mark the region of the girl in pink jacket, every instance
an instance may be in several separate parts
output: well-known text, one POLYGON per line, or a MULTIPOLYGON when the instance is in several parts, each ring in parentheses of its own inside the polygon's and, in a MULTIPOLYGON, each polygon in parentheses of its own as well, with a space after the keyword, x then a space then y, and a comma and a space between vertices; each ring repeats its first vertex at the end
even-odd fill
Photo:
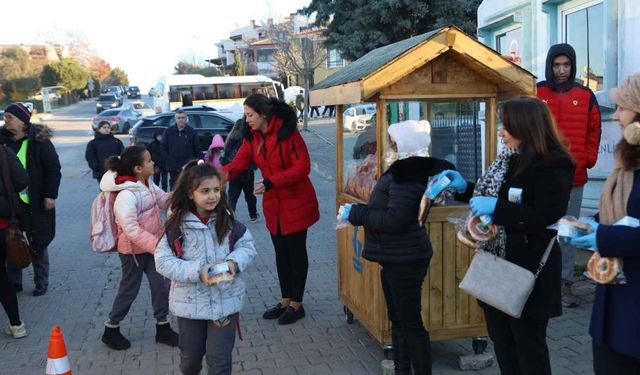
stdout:
POLYGON ((221 135, 217 134, 213 136, 212 141, 205 155, 204 160, 207 163, 213 166, 220 171, 222 166, 220 160, 221 153, 224 147, 224 141, 221 135))
POLYGON ((114 156, 107 160, 108 170, 102 178, 100 184, 101 190, 117 193, 113 208, 118 230, 117 246, 122 268, 122 279, 108 319, 105 323, 105 330, 101 340, 113 350, 124 350, 130 348, 130 342, 120 333, 119 324, 125 317, 137 295, 141 284, 143 273, 147 276, 152 296, 152 302, 156 324, 156 342, 174 346, 178 346, 178 335, 171 328, 167 319, 168 311, 168 291, 165 285, 165 279, 156 270, 153 254, 163 231, 163 225, 159 209, 167 209, 170 194, 161 189, 150 179, 154 171, 154 164, 149 153, 144 147, 130 146, 125 149, 120 157, 114 156))

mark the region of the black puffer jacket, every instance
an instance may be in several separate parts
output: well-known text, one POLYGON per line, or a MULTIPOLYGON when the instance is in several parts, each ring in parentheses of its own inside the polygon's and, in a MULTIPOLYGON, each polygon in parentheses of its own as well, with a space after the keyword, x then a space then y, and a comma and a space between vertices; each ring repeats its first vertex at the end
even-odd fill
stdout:
MULTIPOLYGON (((29 177, 26 171, 22 166, 12 149, 4 146, 0 146, 0 152, 3 152, 2 147, 6 152, 6 157, 9 169, 9 175, 15 192, 18 192, 27 187, 29 181, 29 177)), ((2 165, 0 165, 0 218, 11 218, 12 206, 9 199, 3 175, 2 174, 2 165)), ((16 193, 16 201, 19 199, 16 193)), ((16 215, 20 215, 20 212, 16 212, 16 215)))
MULTIPOLYGON (((30 180, 28 190, 30 205, 23 205, 29 218, 27 231, 32 245, 37 249, 46 247, 55 238, 55 209, 44 210, 44 198, 57 199, 61 178, 61 168, 58 155, 52 141, 53 131, 45 125, 30 124, 27 130, 27 136, 29 143, 27 154, 27 170, 30 180)), ((5 129, 0 129, 0 144, 8 146, 17 153, 25 138, 14 142, 11 138, 11 133, 5 129)))
POLYGON ((452 164, 444 160, 428 157, 411 157, 406 159, 396 161, 391 166, 381 177, 374 187, 367 205, 354 205, 351 210, 349 218, 350 223, 357 226, 363 226, 365 230, 365 242, 362 256, 368 260, 383 263, 405 263, 423 259, 429 259, 432 255, 432 248, 425 228, 420 226, 418 222, 419 206, 430 176, 435 175, 446 169, 455 169, 452 164))
POLYGON ((112 134, 102 134, 96 131, 95 138, 88 143, 85 152, 85 158, 89 166, 93 173, 92 174, 94 178, 101 178, 105 171, 105 162, 108 157, 121 154, 124 148, 123 143, 112 134))

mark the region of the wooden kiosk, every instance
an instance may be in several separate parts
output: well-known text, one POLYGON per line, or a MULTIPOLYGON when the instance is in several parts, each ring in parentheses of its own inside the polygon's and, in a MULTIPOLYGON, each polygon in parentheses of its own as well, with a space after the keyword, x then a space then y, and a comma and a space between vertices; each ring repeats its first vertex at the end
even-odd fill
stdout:
MULTIPOLYGON (((497 107, 499 101, 518 95, 534 95, 536 89, 534 76, 455 27, 449 26, 374 50, 317 84, 310 94, 311 106, 336 105, 336 209, 343 203, 366 203, 376 179, 387 169, 388 124, 404 120, 429 120, 432 130, 430 155, 452 161, 467 179, 475 181, 497 155, 497 107), (375 115, 372 120, 363 108, 375 106, 375 115), (368 103, 354 107, 363 112, 358 114, 345 104, 368 103)), ((472 258, 472 250, 456 241, 456 229, 446 220, 450 215, 468 213, 468 206, 448 201, 444 206, 432 207, 426 227, 435 250, 422 291, 422 316, 432 340, 481 337, 487 335, 482 311, 474 299, 457 288, 472 258)), ((337 230, 338 289, 349 323, 356 317, 381 345, 391 344, 391 333, 379 276, 379 264, 365 261, 361 256, 364 237, 362 228, 349 227, 337 230)), ((487 341, 474 340, 474 350, 481 353, 487 341)))

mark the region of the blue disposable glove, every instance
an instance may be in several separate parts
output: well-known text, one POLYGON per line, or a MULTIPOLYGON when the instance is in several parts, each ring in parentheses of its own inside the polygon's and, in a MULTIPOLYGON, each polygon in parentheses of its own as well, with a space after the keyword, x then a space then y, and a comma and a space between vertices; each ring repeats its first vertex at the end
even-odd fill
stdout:
POLYGON ((349 215, 353 204, 352 204, 346 203, 348 204, 344 204, 339 208, 337 216, 337 220, 345 222, 348 221, 349 215))
POLYGON ((452 170, 446 170, 440 174, 443 174, 452 181, 447 187, 448 188, 454 189, 459 193, 464 193, 467 188, 467 182, 462 175, 458 171, 452 170))
POLYGON ((472 212, 474 216, 491 215, 494 213, 498 198, 497 197, 483 196, 475 196, 470 201, 470 207, 472 212))
POLYGON ((590 225, 593 232, 589 233, 589 234, 578 237, 571 239, 571 244, 579 248, 588 249, 592 248, 597 250, 597 229, 599 225, 597 222, 591 219, 581 220, 584 223, 590 225))

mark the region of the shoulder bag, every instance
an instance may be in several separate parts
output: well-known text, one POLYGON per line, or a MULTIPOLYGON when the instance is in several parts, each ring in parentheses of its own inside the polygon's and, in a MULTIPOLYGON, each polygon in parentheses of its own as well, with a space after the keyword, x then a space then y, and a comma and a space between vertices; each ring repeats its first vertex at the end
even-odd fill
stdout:
POLYGON ((5 242, 7 260, 20 268, 25 268, 29 266, 35 253, 31 247, 25 233, 20 229, 16 214, 19 204, 13 185, 9 170, 9 162, 6 151, 5 146, 0 146, 0 160, 2 172, 2 178, 5 188, 8 200, 10 204, 11 215, 8 221, 8 225, 5 242))
POLYGON ((520 318, 525 305, 534 287, 537 278, 547 260, 557 236, 553 236, 550 241, 539 263, 538 269, 535 274, 528 270, 491 253, 483 251, 477 251, 459 287, 467 293, 481 301, 515 318, 520 318))

